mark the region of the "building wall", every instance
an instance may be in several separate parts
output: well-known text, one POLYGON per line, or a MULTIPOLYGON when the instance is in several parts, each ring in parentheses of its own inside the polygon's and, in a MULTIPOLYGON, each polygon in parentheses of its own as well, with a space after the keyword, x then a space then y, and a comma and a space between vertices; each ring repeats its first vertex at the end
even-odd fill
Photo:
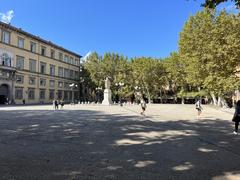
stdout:
MULTIPOLYGON (((13 96, 13 101, 17 104, 21 104, 24 98, 26 103, 48 103, 54 100, 49 98, 49 91, 54 89, 54 99, 58 98, 58 90, 63 90, 63 96, 66 91, 69 97, 67 99, 61 98, 66 101, 70 101, 69 95, 75 90, 75 99, 77 99, 78 89, 76 87, 72 89, 69 86, 71 83, 78 84, 79 72, 80 57, 63 50, 55 47, 50 44, 44 43, 26 35, 5 27, 0 25, 0 50, 9 53, 13 54, 13 62, 12 67, 16 68, 15 77, 13 84, 12 92, 13 96), (63 67, 63 74, 65 69, 74 71, 74 77, 58 77, 58 67, 63 67), (24 58, 24 69, 18 69, 16 65, 17 61, 17 56, 20 56, 24 58), (10 44, 4 43, 2 36, 4 31, 10 32, 10 44), (36 60, 36 72, 31 72, 29 66, 30 59, 36 60), (35 89, 35 95, 34 99, 29 99, 29 88, 35 89), (40 68, 41 62, 46 63, 46 74, 41 73, 40 68), (24 47, 22 48, 18 47, 18 39, 19 37, 24 39, 24 47), (30 51, 30 42, 36 43, 36 53, 30 51), (16 89, 22 89, 22 98, 16 98, 16 89), (50 64, 55 66, 55 75, 50 75, 50 64), (35 84, 30 86, 29 82, 29 77, 35 77, 35 84), (66 55, 74 60, 71 62, 64 62, 64 56, 66 55), (40 90, 45 90, 45 99, 40 99, 40 90), (41 55, 41 48, 42 46, 46 47, 46 56, 41 55), (40 79, 46 79, 46 85, 41 87, 40 83, 40 79), (20 83, 16 78, 19 75, 24 77, 24 81, 20 83), (50 87, 50 80, 56 81, 54 87, 50 87), (55 54, 55 58, 51 58, 51 50, 54 50, 55 54), (63 54, 63 60, 59 60, 59 52, 63 54), (58 87, 58 82, 63 82, 63 87, 58 87)), ((0 69, 5 67, 0 65, 0 69)), ((0 81, 0 86, 2 83, 0 79, 0 81)))

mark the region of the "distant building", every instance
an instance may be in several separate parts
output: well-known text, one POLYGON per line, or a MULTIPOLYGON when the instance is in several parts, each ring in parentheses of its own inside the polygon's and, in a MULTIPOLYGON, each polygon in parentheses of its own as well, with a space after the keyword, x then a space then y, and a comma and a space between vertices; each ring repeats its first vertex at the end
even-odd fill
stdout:
POLYGON ((79 86, 70 87, 69 84, 74 84, 78 85, 79 83, 80 60, 81 56, 77 54, 34 35, 31 34, 5 23, 0 22, 0 104, 9 103, 13 103, 20 104, 24 102, 29 103, 48 103, 53 101, 53 99, 63 99, 66 101, 70 101, 73 99, 79 99, 79 86))

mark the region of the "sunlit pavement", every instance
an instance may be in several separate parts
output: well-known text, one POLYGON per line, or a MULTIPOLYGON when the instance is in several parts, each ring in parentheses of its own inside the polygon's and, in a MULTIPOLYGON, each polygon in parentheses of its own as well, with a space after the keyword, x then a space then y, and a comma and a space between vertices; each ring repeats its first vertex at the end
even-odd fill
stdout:
POLYGON ((232 111, 225 112, 211 107, 205 106, 201 117, 197 119, 194 105, 148 105, 145 117, 140 115, 140 107, 136 105, 117 106, 85 105, 68 105, 59 110, 54 110, 51 105, 39 106, 0 107, 0 180, 28 180, 41 179, 45 180, 52 179, 60 180, 71 179, 89 180, 94 179, 150 180, 169 179, 198 180, 219 179, 223 180, 240 179, 240 135, 233 135, 232 111))

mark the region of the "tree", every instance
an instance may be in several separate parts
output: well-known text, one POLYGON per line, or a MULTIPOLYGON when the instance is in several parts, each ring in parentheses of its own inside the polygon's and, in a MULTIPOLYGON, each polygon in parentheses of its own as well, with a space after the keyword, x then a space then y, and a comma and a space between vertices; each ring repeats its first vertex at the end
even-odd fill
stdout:
POLYGON ((113 96, 116 95, 118 90, 115 84, 120 82, 124 83, 124 87, 121 88, 121 95, 128 93, 130 84, 132 79, 130 76, 131 76, 131 72, 130 67, 128 62, 128 58, 123 56, 124 55, 119 55, 116 53, 105 53, 103 57, 100 56, 95 52, 88 57, 86 62, 85 65, 85 69, 87 69, 89 73, 91 78, 95 84, 96 87, 103 87, 104 85, 104 81, 107 77, 110 79, 111 83, 111 87, 113 94, 113 96))
POLYGON ((87 59, 84 65, 84 69, 86 69, 89 73, 90 76, 92 80, 96 85, 97 86, 102 86, 103 84, 104 76, 103 69, 101 67, 102 58, 95 52, 93 52, 87 59))
POLYGON ((215 93, 221 100, 224 95, 233 91, 238 87, 239 79, 237 76, 237 67, 239 66, 240 50, 240 33, 238 30, 240 27, 240 17, 235 15, 230 15, 223 11, 218 15, 214 11, 204 10, 189 18, 184 27, 182 32, 180 33, 179 48, 180 55, 184 63, 188 82, 193 85, 199 87, 199 89, 203 88, 207 90, 212 94, 213 100, 215 93))
MULTIPOLYGON (((185 69, 184 67, 183 60, 182 62, 178 52, 174 52, 172 53, 171 53, 169 57, 168 57, 163 61, 166 69, 168 85, 172 91, 176 94, 179 93, 179 89, 181 91, 185 91, 185 88, 187 84, 186 79, 185 69)), ((184 101, 183 96, 181 96, 182 98, 182 104, 184 101)))
POLYGON ((158 91, 158 93, 162 86, 166 85, 166 78, 163 77, 166 75, 163 64, 160 60, 151 58, 141 57, 140 58, 136 58, 132 59, 131 63, 132 71, 132 76, 134 80, 133 88, 134 86, 138 86, 142 89, 141 90, 142 93, 147 95, 149 103, 150 101, 151 103, 151 98, 155 96, 157 91, 158 91))
MULTIPOLYGON (((215 9, 216 7, 217 6, 222 3, 225 2, 229 1, 227 0, 205 0, 205 1, 202 5, 203 7, 207 7, 211 9, 215 9)), ((232 0, 230 1, 235 2, 236 8, 239 8, 240 6, 240 0, 232 0)))

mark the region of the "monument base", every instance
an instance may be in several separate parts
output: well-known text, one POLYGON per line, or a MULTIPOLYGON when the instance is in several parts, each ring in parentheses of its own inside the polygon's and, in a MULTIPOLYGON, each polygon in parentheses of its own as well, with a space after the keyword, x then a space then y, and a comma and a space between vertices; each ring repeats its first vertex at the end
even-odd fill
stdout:
POLYGON ((104 92, 104 98, 102 102, 102 105, 111 105, 112 103, 111 94, 111 90, 109 89, 105 89, 104 92))

